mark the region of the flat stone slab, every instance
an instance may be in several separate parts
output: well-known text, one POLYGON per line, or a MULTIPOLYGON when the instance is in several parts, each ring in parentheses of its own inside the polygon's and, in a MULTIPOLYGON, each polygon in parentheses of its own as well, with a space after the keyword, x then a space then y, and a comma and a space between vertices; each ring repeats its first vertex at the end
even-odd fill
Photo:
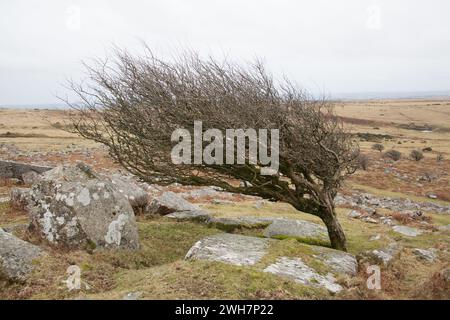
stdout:
POLYGON ((209 225, 225 231, 232 231, 236 229, 243 228, 253 229, 256 228, 265 228, 275 220, 274 218, 249 217, 245 217, 229 218, 215 217, 211 217, 208 221, 209 225))
POLYGON ((297 258, 281 257, 275 263, 270 265, 264 269, 264 272, 268 272, 276 275, 290 278, 297 282, 302 284, 325 288, 331 292, 335 293, 340 291, 344 288, 335 282, 336 281, 332 274, 322 275, 318 273, 312 268, 306 265, 301 258, 297 258))
POLYGON ((10 161, 6 161, 0 160, 0 177, 10 178, 23 179, 22 175, 32 171, 38 174, 51 170, 53 168, 49 167, 36 165, 26 163, 22 163, 10 161))
POLYGON ((342 251, 334 250, 318 247, 314 249, 320 253, 314 255, 314 257, 330 267, 331 270, 337 273, 352 275, 352 276, 357 275, 358 263, 355 257, 351 254, 342 251))
POLYGON ((205 211, 199 210, 191 210, 187 211, 180 211, 171 213, 165 216, 168 218, 174 219, 178 221, 191 221, 206 222, 210 217, 209 213, 205 211))
POLYGON ((194 259, 203 260, 218 261, 239 266, 256 264, 266 253, 271 240, 268 239, 232 234, 223 233, 207 237, 194 244, 185 256, 185 259, 194 259))
POLYGON ((422 234, 423 232, 422 230, 415 228, 404 226, 393 226, 393 231, 394 231, 401 234, 406 236, 415 237, 422 234))
POLYGON ((274 238, 278 238, 291 237, 299 239, 305 239, 321 242, 328 241, 328 234, 327 230, 324 226, 314 223, 308 221, 291 219, 281 218, 283 219, 276 219, 265 229, 264 234, 265 237, 274 238))

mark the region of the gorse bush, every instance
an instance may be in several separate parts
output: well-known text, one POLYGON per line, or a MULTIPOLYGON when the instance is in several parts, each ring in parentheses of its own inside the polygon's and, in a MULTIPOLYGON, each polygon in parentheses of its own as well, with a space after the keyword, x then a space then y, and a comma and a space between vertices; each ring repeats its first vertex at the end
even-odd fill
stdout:
POLYGON ((385 148, 382 144, 376 143, 377 144, 373 144, 372 147, 373 150, 378 150, 376 151, 382 152, 385 148))
POLYGON ((412 150, 410 154, 411 159, 417 161, 419 161, 423 159, 424 157, 423 153, 421 151, 417 150, 412 150))
POLYGON ((390 159, 396 161, 400 160, 402 156, 402 153, 396 150, 390 150, 384 153, 384 155, 385 157, 390 159))
POLYGON ((363 154, 360 154, 358 158, 358 160, 359 168, 363 170, 367 170, 369 167, 370 163, 370 159, 367 155, 363 154))

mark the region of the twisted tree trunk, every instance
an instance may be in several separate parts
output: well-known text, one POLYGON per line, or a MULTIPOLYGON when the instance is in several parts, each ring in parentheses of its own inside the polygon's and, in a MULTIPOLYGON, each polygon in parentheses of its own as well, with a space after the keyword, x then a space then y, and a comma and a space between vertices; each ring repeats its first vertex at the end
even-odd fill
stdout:
POLYGON ((333 206, 327 205, 329 206, 324 207, 322 211, 320 216, 327 228, 332 248, 343 251, 347 251, 346 241, 346 237, 344 232, 337 218, 336 213, 333 206))

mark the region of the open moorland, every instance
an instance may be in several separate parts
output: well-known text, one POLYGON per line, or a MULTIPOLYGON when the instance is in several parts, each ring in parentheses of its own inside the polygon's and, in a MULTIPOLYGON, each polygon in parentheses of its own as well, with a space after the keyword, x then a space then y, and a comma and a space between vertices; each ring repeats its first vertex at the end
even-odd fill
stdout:
MULTIPOLYGON (((29 232, 30 217, 26 209, 10 199, 11 190, 30 187, 33 182, 10 178, 0 178, 0 229, 37 246, 46 254, 34 260, 31 273, 21 281, 0 280, 0 298, 13 299, 299 299, 450 299, 450 100, 373 100, 336 103, 336 112, 359 143, 362 151, 361 168, 348 179, 336 199, 337 211, 348 241, 348 255, 331 250, 319 218, 298 211, 286 204, 268 202, 254 197, 230 194, 210 187, 199 188, 175 185, 161 187, 133 180, 133 184, 145 191, 152 210, 158 211, 158 199, 168 194, 188 209, 179 211, 198 212, 191 215, 177 214, 176 210, 169 215, 145 214, 146 209, 135 210, 139 250, 62 250, 29 232), (81 287, 71 290, 67 289, 68 267, 74 265, 80 267, 81 287), (379 289, 368 286, 369 266, 380 266, 381 282, 379 289), (393 159, 392 150, 397 150, 399 159, 393 159)), ((109 158, 103 147, 62 130, 67 120, 65 111, 34 109, 0 109, 0 159, 52 167, 63 165, 70 166, 82 162, 103 175, 118 175, 133 179, 109 158)))

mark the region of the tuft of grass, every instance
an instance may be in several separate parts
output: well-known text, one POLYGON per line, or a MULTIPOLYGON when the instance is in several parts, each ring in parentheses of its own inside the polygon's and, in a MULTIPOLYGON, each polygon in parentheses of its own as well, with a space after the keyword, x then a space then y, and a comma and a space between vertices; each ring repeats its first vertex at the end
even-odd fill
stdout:
POLYGON ((5 203, 0 203, 0 227, 5 227, 17 225, 27 223, 29 221, 26 212, 17 210, 12 208, 10 203, 8 202, 3 202, 5 203))
POLYGON ((331 247, 331 245, 329 241, 326 241, 315 238, 305 237, 296 237, 284 235, 276 235, 271 238, 273 238, 279 240, 289 239, 293 239, 301 243, 305 243, 305 244, 321 246, 326 247, 331 247))

